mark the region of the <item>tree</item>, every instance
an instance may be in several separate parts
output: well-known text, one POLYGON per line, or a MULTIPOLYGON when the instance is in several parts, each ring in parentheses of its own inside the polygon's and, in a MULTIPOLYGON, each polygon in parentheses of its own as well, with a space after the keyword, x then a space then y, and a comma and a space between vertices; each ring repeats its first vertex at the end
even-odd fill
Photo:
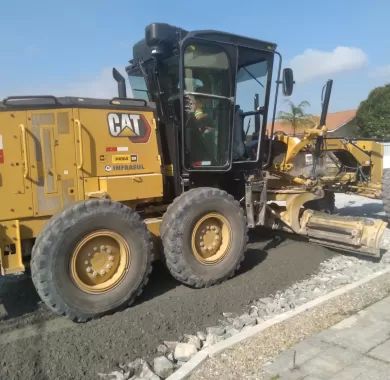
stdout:
POLYGON ((355 122, 359 132, 360 137, 365 137, 389 139, 390 137, 390 84, 380 87, 378 87, 371 91, 367 99, 360 104, 356 115, 355 122))
POLYGON ((278 119, 290 124, 293 129, 293 136, 297 135, 296 134, 297 127, 302 127, 314 124, 312 115, 305 113, 305 108, 311 105, 308 101, 303 101, 296 105, 292 101, 288 101, 288 103, 290 110, 289 112, 281 111, 278 114, 278 119))

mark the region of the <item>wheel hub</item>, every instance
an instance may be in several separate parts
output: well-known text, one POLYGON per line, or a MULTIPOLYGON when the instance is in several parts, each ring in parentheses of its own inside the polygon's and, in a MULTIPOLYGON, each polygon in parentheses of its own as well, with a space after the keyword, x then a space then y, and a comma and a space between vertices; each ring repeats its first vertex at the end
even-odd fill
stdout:
POLYGON ((91 293, 100 293, 110 290, 119 284, 127 270, 130 259, 130 251, 128 246, 124 239, 118 234, 111 231, 98 231, 87 235, 77 246, 73 253, 71 261, 71 276, 76 285, 82 290, 91 293))
POLYGON ((209 213, 204 216, 195 224, 192 235, 192 248, 195 258, 199 261, 205 264, 214 264, 222 260, 229 250, 231 242, 231 229, 230 224, 225 217, 218 213, 209 213))

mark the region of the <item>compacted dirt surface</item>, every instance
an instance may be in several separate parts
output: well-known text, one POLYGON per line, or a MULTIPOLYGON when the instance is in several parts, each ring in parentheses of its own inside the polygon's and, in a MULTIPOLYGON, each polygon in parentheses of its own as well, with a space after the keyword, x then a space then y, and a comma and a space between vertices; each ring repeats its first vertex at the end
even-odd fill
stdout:
POLYGON ((54 315, 41 304, 29 278, 25 277, 0 280, 0 379, 97 379, 97 372, 109 372, 120 363, 125 363, 138 357, 149 358, 153 357, 157 346, 164 340, 177 340, 183 334, 193 333, 206 327, 215 325, 223 312, 242 312, 243 308, 252 300, 269 295, 309 276, 317 271, 321 262, 332 256, 333 252, 325 248, 290 239, 275 241, 264 235, 264 232, 258 231, 251 235, 249 247, 242 267, 235 277, 219 285, 206 289, 193 289, 186 287, 175 281, 161 263, 156 263, 148 285, 143 294, 133 306, 106 317, 83 324, 75 324, 64 318, 54 315))

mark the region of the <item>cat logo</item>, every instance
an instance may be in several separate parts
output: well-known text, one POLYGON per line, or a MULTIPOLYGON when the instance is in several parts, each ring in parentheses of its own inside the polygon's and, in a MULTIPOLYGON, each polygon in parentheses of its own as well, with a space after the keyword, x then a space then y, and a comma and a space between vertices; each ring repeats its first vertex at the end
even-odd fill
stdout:
POLYGON ((137 143, 146 143, 149 139, 151 131, 151 127, 145 118, 142 114, 114 113, 109 113, 107 117, 110 135, 114 137, 128 137, 132 142, 137 143))

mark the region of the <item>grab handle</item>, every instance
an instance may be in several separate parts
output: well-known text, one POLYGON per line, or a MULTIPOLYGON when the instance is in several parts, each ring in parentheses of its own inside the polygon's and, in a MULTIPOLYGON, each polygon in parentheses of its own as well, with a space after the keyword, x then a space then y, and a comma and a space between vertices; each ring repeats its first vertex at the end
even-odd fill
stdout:
POLYGON ((24 171, 23 175, 25 179, 26 178, 29 176, 29 167, 27 151, 26 133, 26 129, 23 123, 19 125, 21 131, 22 141, 23 156, 24 164, 24 171))
POLYGON ((83 146, 82 133, 82 129, 80 120, 76 119, 74 121, 77 128, 78 137, 79 151, 79 161, 77 165, 77 169, 79 169, 79 170, 83 168, 83 146))

